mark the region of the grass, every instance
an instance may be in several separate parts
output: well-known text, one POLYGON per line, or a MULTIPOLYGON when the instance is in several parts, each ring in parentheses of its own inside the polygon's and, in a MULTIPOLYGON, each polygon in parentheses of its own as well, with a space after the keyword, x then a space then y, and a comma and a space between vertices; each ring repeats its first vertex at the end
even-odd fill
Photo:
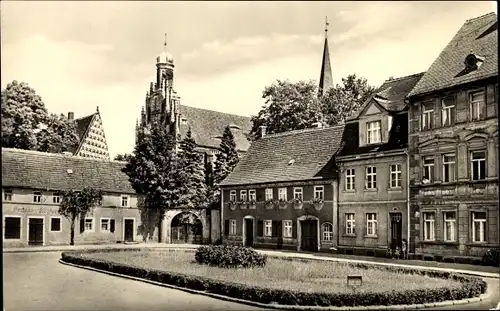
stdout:
POLYGON ((282 289, 306 292, 323 292, 332 293, 352 292, 351 288, 347 287, 346 280, 348 275, 359 275, 363 277, 363 285, 355 292, 383 292, 396 290, 401 291, 411 289, 441 288, 445 287, 452 288, 459 287, 460 283, 453 280, 416 275, 403 274, 375 269, 369 270, 358 268, 348 263, 309 261, 291 261, 275 258, 268 258, 267 264, 264 268, 241 269, 225 269, 198 264, 194 260, 194 252, 182 250, 158 250, 154 251, 143 250, 135 252, 100 252, 84 254, 85 257, 116 262, 143 268, 147 268, 198 276, 250 285, 276 289, 282 289))

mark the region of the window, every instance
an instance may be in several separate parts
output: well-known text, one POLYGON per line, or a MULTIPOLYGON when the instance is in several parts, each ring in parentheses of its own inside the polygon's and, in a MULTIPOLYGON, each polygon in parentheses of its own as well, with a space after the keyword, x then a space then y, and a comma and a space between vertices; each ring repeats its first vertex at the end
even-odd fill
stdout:
POLYGON ((249 201, 256 201, 256 190, 249 190, 249 201))
POLYGON ((37 192, 33 192, 33 202, 36 203, 41 203, 41 192, 35 191, 37 192))
POLYGON ((365 188, 368 189, 376 189, 376 167, 374 166, 368 166, 370 167, 366 167, 366 177, 365 188))
POLYGON ((486 155, 485 151, 475 151, 471 153, 471 160, 472 180, 481 180, 485 179, 486 175, 486 155))
POLYGON ((110 219, 108 218, 101 218, 101 229, 99 230, 104 231, 110 231, 110 219))
POLYGON ((272 236, 272 221, 270 220, 264 220, 264 236, 272 236))
POLYGON ((422 130, 426 130, 431 129, 433 128, 434 110, 433 103, 427 103, 422 105, 422 130))
POLYGON ((401 166, 401 164, 392 164, 394 165, 390 165, 390 187, 393 188, 398 188, 402 187, 401 178, 402 171, 401 166))
POLYGON ((455 154, 447 154, 443 155, 443 182, 451 182, 455 181, 455 154))
POLYGON ((456 240, 456 213, 454 212, 444 212, 443 214, 444 226, 444 241, 451 242, 456 240))
POLYGON ((287 199, 287 189, 285 188, 279 188, 278 191, 278 199, 282 201, 286 201, 287 199))
POLYGON ((293 190, 293 192, 294 196, 293 194, 294 199, 298 199, 302 201, 303 199, 303 189, 300 187, 295 187, 293 190))
POLYGON ((232 235, 236 235, 236 220, 234 219, 230 219, 229 234, 232 235))
POLYGON ((424 184, 431 183, 434 181, 434 158, 430 157, 424 157, 423 160, 423 179, 422 181, 424 184))
POLYGON ((455 108, 454 99, 453 97, 449 97, 441 100, 442 108, 442 127, 454 125, 455 121, 455 108))
POLYGON ((478 91, 469 94, 470 105, 471 113, 471 118, 473 121, 476 120, 480 120, 484 118, 485 114, 485 109, 484 92, 482 91, 478 91))
POLYGON ((50 220, 50 231, 53 232, 60 232, 61 230, 61 218, 59 217, 51 217, 50 220))
POLYGON ((333 225, 329 223, 324 223, 321 228, 322 230, 322 240, 325 241, 333 241, 333 225))
POLYGON ((345 190, 349 191, 354 190, 355 190, 355 169, 348 169, 346 170, 345 181, 345 190))
POLYGON ((247 191, 245 190, 240 190, 240 200, 244 202, 248 201, 247 200, 247 191))
POLYGON ((423 213, 424 227, 424 240, 427 241, 434 241, 435 239, 435 213, 433 212, 425 212, 423 213))
POLYGON ((12 190, 10 189, 4 189, 3 200, 6 201, 12 201, 12 190))
POLYGON ((265 190, 265 198, 266 202, 268 200, 272 200, 273 198, 273 190, 272 188, 268 188, 266 189, 265 190))
POLYGON ((319 199, 324 200, 324 186, 314 186, 314 197, 315 199, 319 199))
POLYGON ((472 238, 473 242, 485 242, 486 240, 486 212, 472 212, 472 238))
POLYGON ((230 201, 235 202, 236 200, 236 190, 231 190, 230 193, 230 201))
POLYGON ((4 222, 4 239, 20 239, 21 237, 21 217, 18 217, 13 216, 9 217, 5 217, 4 222))
POLYGON ((53 202, 55 204, 59 204, 60 202, 60 196, 59 192, 54 192, 52 196, 53 202))
POLYGON ((367 230, 366 234, 369 236, 376 236, 377 234, 377 222, 376 213, 367 213, 366 216, 367 226, 367 230))
POLYGON ((353 213, 349 213, 345 215, 346 221, 346 234, 350 235, 354 235, 355 233, 355 214, 353 213))
POLYGON ((291 238, 292 236, 292 221, 290 220, 284 220, 283 223, 283 237, 287 238, 291 238))
POLYGON ((86 232, 93 232, 94 230, 94 219, 92 218, 85 218, 85 227, 84 227, 86 232))
POLYGON ((367 144, 371 144, 380 143, 381 141, 381 121, 375 121, 371 122, 367 122, 367 144))
POLYGON ((122 196, 121 199, 121 206, 124 207, 129 207, 129 197, 127 196, 122 196))

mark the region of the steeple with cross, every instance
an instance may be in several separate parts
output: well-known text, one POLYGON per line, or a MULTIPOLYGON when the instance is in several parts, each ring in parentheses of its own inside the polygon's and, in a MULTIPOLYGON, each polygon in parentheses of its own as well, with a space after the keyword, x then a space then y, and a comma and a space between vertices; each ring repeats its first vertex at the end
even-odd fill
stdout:
POLYGON ((330 60, 328 44, 328 29, 329 23, 327 17, 325 17, 325 37, 323 55, 320 75, 318 96, 325 95, 333 86, 333 80, 331 67, 330 60))

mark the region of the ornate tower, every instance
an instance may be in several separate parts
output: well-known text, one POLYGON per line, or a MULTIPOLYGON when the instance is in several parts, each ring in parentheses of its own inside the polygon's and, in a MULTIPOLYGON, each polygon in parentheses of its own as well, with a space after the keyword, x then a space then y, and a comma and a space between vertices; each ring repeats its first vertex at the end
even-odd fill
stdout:
POLYGON ((325 35, 324 48, 321 68, 319 84, 319 89, 318 96, 321 96, 327 93, 333 86, 333 81, 330 60, 328 44, 328 28, 329 24, 326 17, 325 22, 325 35))

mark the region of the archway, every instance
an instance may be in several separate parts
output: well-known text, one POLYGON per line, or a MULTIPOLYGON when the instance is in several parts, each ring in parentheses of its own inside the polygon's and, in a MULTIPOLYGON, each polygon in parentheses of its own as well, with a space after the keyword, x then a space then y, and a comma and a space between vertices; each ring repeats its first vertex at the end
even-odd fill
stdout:
POLYGON ((198 216, 192 213, 188 212, 182 212, 173 217, 171 224, 171 243, 176 244, 202 244, 203 239, 202 235, 203 231, 203 227, 201 221, 198 216))

